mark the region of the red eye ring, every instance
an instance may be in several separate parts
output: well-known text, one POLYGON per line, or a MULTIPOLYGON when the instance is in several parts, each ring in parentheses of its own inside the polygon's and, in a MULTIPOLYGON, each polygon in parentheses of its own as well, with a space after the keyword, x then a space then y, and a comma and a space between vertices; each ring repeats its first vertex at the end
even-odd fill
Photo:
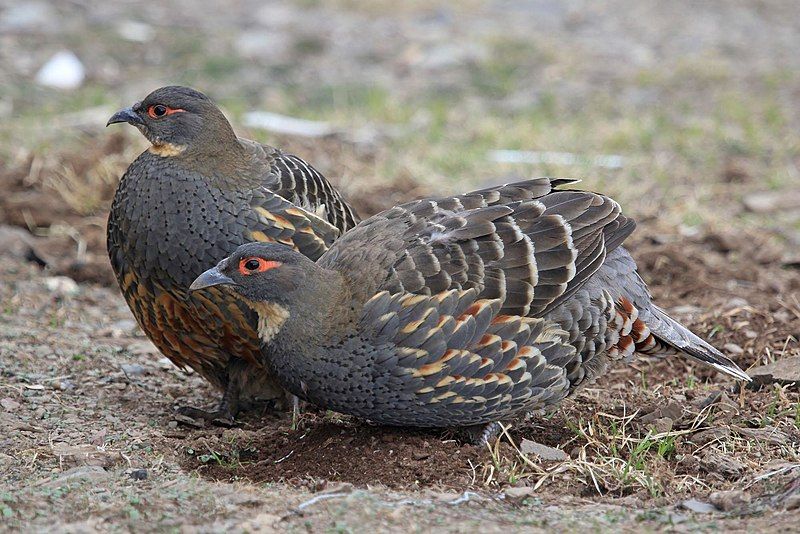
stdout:
POLYGON ((282 262, 273 261, 258 257, 247 257, 240 260, 238 269, 241 274, 246 276, 267 271, 268 270, 276 268, 282 265, 282 262))
POLYGON ((156 119, 176 113, 181 112, 185 112, 185 110, 178 108, 171 108, 167 106, 159 104, 148 106, 147 113, 150 118, 156 119))

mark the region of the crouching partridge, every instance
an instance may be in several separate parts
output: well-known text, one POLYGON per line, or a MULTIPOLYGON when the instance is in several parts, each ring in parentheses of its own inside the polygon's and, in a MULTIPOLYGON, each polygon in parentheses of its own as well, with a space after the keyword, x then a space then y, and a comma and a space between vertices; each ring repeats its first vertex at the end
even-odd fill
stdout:
POLYGON ((190 289, 223 288, 253 310, 262 344, 261 360, 291 393, 322 407, 388 425, 427 427, 472 427, 494 423, 560 402, 575 389, 602 374, 611 361, 630 358, 635 353, 682 354, 744 381, 750 379, 737 365, 654 305, 630 255, 620 245, 636 226, 613 199, 591 192, 555 188, 572 180, 535 179, 445 198, 424 199, 398 206, 363 221, 335 242, 316 262, 282 245, 253 243, 244 245, 194 281, 190 289))
POLYGON ((129 167, 121 180, 110 211, 107 238, 109 257, 123 294, 138 323, 155 345, 176 365, 193 369, 224 393, 217 409, 207 411, 185 406, 182 413, 228 423, 242 406, 261 400, 283 400, 284 393, 260 362, 255 313, 239 299, 212 289, 189 294, 189 285, 204 269, 234 252, 239 245, 253 241, 282 243, 316 260, 340 233, 354 226, 358 217, 327 180, 309 164, 278 149, 238 137, 218 107, 205 95, 188 87, 170 86, 155 90, 142 101, 113 115, 108 124, 126 122, 137 127, 152 144, 129 167))

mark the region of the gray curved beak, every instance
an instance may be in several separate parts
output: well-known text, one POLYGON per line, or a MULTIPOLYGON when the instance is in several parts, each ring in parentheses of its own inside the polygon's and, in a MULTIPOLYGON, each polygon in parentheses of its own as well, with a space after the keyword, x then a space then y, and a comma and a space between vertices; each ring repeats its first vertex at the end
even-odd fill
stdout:
POLYGON ((235 285, 235 282, 230 278, 219 271, 217 266, 206 271, 194 280, 189 289, 192 291, 198 290, 214 286, 223 285, 235 285))
POLYGON ((107 126, 112 124, 126 122, 133 125, 142 125, 145 123, 143 121, 133 109, 133 107, 131 106, 118 111, 109 119, 106 125, 107 126))

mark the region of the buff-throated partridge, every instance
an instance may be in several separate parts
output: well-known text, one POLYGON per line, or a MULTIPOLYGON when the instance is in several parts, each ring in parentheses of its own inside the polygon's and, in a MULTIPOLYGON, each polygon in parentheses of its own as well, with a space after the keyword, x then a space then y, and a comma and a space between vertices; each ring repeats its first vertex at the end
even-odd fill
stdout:
POLYGON ((256 314, 248 304, 214 288, 189 294, 188 287, 201 272, 235 251, 240 244, 255 241, 283 244, 316 261, 339 235, 355 225, 358 217, 321 173, 300 158, 237 136, 219 108, 205 95, 187 87, 171 86, 158 89, 139 102, 114 114, 107 124, 126 122, 138 128, 152 145, 129 166, 116 191, 108 222, 107 242, 111 263, 125 299, 144 332, 171 361, 182 368, 190 367, 225 393, 217 410, 182 409, 189 415, 229 420, 251 400, 283 399, 283 391, 260 362, 256 314))
POLYGON ((339 239, 316 262, 286 247, 272 244, 247 244, 194 281, 192 291, 216 287, 236 295, 253 311, 262 344, 262 361, 291 393, 322 407, 389 425, 428 427, 479 427, 558 403, 574 390, 603 373, 611 361, 630 358, 635 353, 682 354, 744 381, 750 379, 736 364, 654 305, 631 257, 621 244, 636 226, 613 199, 591 192, 555 188, 573 182, 568 180, 536 179, 445 198, 424 199, 398 206, 363 221, 339 239))

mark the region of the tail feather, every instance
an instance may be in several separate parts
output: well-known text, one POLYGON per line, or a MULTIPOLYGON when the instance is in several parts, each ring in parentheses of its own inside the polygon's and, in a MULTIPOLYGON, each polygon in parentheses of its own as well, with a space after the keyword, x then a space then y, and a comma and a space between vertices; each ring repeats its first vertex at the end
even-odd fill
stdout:
POLYGON ((639 311, 631 316, 633 322, 630 332, 636 351, 645 354, 681 354, 707 365, 740 380, 751 381, 751 379, 737 364, 673 319, 664 311, 652 303, 651 296, 644 282, 636 271, 636 264, 624 247, 620 246, 609 252, 601 269, 588 280, 587 286, 590 290, 599 291, 607 290, 618 302, 617 311, 630 316, 635 308, 639 311))
MULTIPOLYGON (((753 380, 736 363, 673 319, 665 312, 656 306, 651 304, 652 316, 647 325, 651 334, 642 340, 642 348, 640 352, 652 354, 657 353, 670 353, 670 349, 686 355, 692 359, 712 367, 739 380, 749 381, 753 380)), ((639 350, 639 342, 636 349, 639 350)))

